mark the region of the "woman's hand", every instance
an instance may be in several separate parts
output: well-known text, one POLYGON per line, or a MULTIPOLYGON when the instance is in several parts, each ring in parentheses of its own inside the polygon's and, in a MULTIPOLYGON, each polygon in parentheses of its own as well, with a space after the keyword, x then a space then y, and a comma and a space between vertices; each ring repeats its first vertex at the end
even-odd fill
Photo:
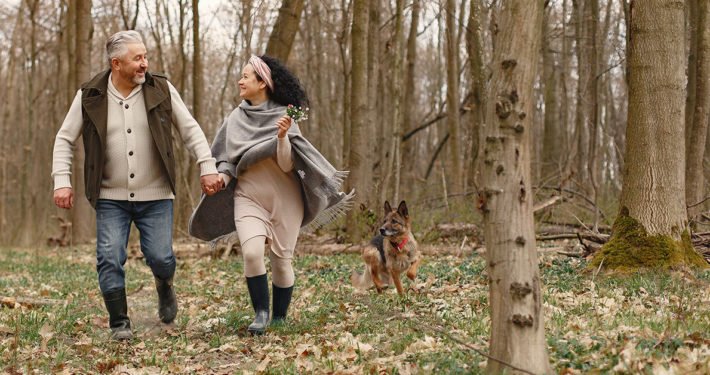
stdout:
POLYGON ((291 118, 288 116, 284 116, 277 120, 278 131, 278 135, 277 133, 278 138, 283 138, 287 133, 291 126, 292 122, 291 118))

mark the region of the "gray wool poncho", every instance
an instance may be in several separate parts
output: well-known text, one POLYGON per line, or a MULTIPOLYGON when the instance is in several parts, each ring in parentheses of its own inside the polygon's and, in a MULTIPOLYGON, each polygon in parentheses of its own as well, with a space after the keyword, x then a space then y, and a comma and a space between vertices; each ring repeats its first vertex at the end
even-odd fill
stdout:
MULTIPOLYGON (((189 234, 204 241, 215 241, 236 231, 234 220, 234 189, 239 175, 257 162, 275 155, 277 144, 277 130, 276 121, 286 114, 286 107, 269 100, 254 107, 244 100, 226 119, 216 134, 212 147, 212 154, 216 159, 218 171, 229 175, 233 178, 227 188, 211 196, 203 194, 189 221, 189 234)), ((330 222, 345 212, 352 205, 353 191, 347 194, 339 190, 349 172, 336 170, 309 141, 303 137, 297 123, 293 123, 287 134, 292 147, 293 170, 301 187, 301 194, 304 204, 304 215, 300 230, 305 231, 314 229, 330 222)))

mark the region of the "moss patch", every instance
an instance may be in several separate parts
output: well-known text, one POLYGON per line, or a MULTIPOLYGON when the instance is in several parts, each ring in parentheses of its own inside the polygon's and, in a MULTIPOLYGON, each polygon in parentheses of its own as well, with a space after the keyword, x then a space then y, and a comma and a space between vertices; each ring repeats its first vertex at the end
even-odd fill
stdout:
POLYGON ((708 267, 707 263, 693 248, 688 231, 684 231, 679 242, 670 236, 660 235, 649 235, 641 223, 623 212, 615 220, 612 230, 612 237, 594 257, 588 267, 596 269, 603 260, 603 269, 627 273, 643 268, 658 269, 670 269, 681 268, 686 266, 704 268, 708 267))

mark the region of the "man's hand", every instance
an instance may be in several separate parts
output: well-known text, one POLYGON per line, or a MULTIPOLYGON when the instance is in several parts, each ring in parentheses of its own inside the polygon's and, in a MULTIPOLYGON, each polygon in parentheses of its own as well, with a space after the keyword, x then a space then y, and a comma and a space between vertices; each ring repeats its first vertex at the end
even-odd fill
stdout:
POLYGON ((200 177, 202 191, 208 195, 212 195, 218 192, 224 188, 224 182, 219 174, 212 174, 206 175, 200 177))
POLYGON ((61 188, 54 190, 54 202, 56 206, 60 208, 69 209, 73 207, 73 202, 74 198, 73 193, 73 189, 70 187, 64 187, 66 188, 61 188))

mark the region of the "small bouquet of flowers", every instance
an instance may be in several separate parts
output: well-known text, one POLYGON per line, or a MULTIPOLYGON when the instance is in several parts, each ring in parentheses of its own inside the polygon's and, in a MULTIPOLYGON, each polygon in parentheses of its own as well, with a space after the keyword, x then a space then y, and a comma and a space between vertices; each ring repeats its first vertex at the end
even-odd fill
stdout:
POLYGON ((298 107, 291 104, 289 104, 286 111, 288 116, 291 118, 296 122, 302 121, 308 119, 308 113, 309 109, 308 107, 304 108, 303 108, 299 106, 298 107))

